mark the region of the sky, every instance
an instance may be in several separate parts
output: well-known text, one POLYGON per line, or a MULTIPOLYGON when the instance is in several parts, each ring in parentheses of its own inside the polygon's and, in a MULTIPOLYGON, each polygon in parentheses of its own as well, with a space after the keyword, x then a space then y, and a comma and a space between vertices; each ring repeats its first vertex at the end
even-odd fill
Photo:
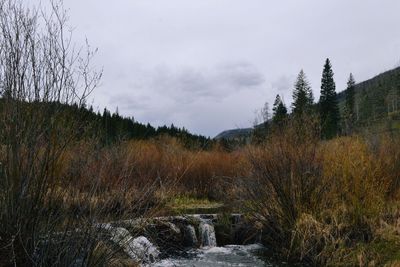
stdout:
POLYGON ((300 70, 304 69, 317 100, 319 96, 321 74, 325 59, 330 58, 335 75, 337 91, 344 91, 349 73, 353 73, 357 81, 362 81, 400 65, 400 0, 394 0, 178 0, 64 0, 64 5, 69 13, 69 24, 74 27, 74 41, 79 44, 87 38, 92 47, 99 48, 93 63, 104 71, 100 86, 94 92, 90 102, 95 109, 101 110, 105 107, 112 111, 118 110, 120 114, 133 117, 138 121, 156 126, 172 123, 177 126, 186 128, 195 133, 213 137, 223 130, 252 126, 256 116, 255 112, 263 107, 266 101, 271 107, 277 93, 282 96, 287 106, 291 105, 293 84, 300 70))

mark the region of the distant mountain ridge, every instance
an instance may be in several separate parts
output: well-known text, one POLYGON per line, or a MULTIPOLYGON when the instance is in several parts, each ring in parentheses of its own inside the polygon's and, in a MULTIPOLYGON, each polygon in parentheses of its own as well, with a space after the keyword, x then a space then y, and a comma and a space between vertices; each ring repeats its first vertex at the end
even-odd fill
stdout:
MULTIPOLYGON (((360 122, 365 122, 373 120, 385 118, 389 115, 388 113, 397 111, 399 109, 398 105, 400 93, 400 67, 384 72, 368 80, 356 84, 355 89, 356 111, 358 114, 358 118, 360 122)), ((340 106, 343 106, 347 91, 345 90, 337 94, 340 106)))
MULTIPOLYGON (((360 127, 375 126, 375 128, 395 129, 400 131, 400 66, 391 70, 382 73, 355 85, 355 91, 356 113, 358 119, 357 126, 360 127)), ((213 138, 217 140, 223 139, 232 140, 250 136, 254 128, 239 128, 237 129, 225 130, 213 138)), ((342 114, 343 112, 347 90, 343 90, 337 94, 337 97, 342 114)))
POLYGON ((213 138, 216 140, 224 139, 229 140, 237 139, 241 138, 245 138, 251 135, 253 128, 237 128, 239 129, 234 129, 226 130, 220 133, 216 136, 213 138))

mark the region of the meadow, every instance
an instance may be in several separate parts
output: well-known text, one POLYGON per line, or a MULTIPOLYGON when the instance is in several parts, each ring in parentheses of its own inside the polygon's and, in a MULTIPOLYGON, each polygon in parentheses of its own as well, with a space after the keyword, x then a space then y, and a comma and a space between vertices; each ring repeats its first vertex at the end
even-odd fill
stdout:
MULTIPOLYGON (((88 97, 99 84, 103 72, 92 66, 91 61, 96 53, 88 45, 74 50, 66 24, 68 16, 58 3, 53 1, 49 13, 36 9, 27 9, 20 1, 2 0, 0 6, 0 266, 135 266, 139 264, 128 258, 116 247, 106 243, 100 223, 202 211, 243 214, 247 222, 262 232, 261 241, 273 258, 290 263, 315 266, 400 266, 400 138, 396 131, 373 133, 362 127, 355 127, 354 98, 349 100, 344 118, 340 118, 331 66, 328 58, 324 68, 324 96, 318 104, 314 103, 311 87, 307 83, 302 70, 294 94, 293 114, 287 114, 287 110, 279 95, 274 106, 274 117, 264 132, 254 134, 247 142, 217 141, 189 134, 186 130, 168 126, 157 130, 105 111, 103 116, 87 109, 88 97), (131 137, 115 133, 125 127, 130 131, 131 137), (340 130, 340 119, 344 119, 346 132, 340 130), (152 130, 152 136, 144 139, 142 133, 152 130)), ((354 89, 355 83, 351 78, 348 89, 354 89)))
MULTIPOLYGON (((66 223, 81 227, 96 222, 104 222, 135 218, 187 213, 195 210, 217 207, 220 212, 237 212, 245 214, 247 220, 263 230, 262 241, 270 250, 274 258, 316 266, 324 265, 331 266, 380 266, 386 264, 398 264, 400 259, 399 206, 400 143, 397 135, 384 134, 378 135, 361 134, 340 137, 327 141, 321 141, 316 131, 302 123, 292 122, 275 133, 271 133, 261 144, 251 144, 228 151, 217 145, 210 150, 192 150, 185 148, 177 139, 165 136, 157 139, 142 141, 122 141, 111 146, 98 146, 94 141, 80 140, 65 149, 54 164, 52 181, 44 187, 42 202, 34 203, 39 212, 29 220, 39 219, 38 227, 51 218, 56 224, 46 227, 46 231, 70 231, 72 226, 66 228, 66 223)), ((21 210, 24 219, 28 219, 26 210, 21 210)), ((20 209, 31 206, 19 202, 20 209)), ((30 231, 39 231, 40 227, 30 231)))

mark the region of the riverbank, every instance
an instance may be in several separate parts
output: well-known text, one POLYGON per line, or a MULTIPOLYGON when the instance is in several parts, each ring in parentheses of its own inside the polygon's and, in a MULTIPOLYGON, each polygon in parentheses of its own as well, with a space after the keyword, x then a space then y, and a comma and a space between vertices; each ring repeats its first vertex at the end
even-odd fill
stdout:
POLYGON ((188 214, 188 215, 126 220, 100 224, 96 224, 95 228, 99 231, 103 246, 112 250, 112 247, 119 247, 120 252, 112 261, 117 262, 129 260, 138 264, 162 266, 169 262, 176 262, 180 264, 193 261, 201 265, 205 257, 217 264, 224 258, 233 263, 242 264, 247 262, 260 263, 265 262, 252 251, 257 252, 261 256, 264 249, 259 243, 261 239, 261 231, 255 228, 240 214, 221 215, 215 214, 188 214), (229 252, 234 253, 229 256, 229 252))

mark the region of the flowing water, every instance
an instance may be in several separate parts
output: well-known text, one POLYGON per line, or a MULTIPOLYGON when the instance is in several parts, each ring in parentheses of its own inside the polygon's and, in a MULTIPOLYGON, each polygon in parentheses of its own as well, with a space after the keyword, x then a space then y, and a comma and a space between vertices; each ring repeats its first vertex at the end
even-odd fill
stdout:
POLYGON ((214 225, 213 225, 211 220, 202 219, 200 225, 199 224, 199 229, 202 247, 214 247, 217 245, 215 232, 214 225))
POLYGON ((187 256, 180 258, 169 258, 153 264, 150 266, 157 267, 203 267, 212 267, 237 266, 246 267, 277 266, 268 263, 257 256, 258 253, 264 249, 261 245, 254 244, 245 246, 239 245, 230 245, 222 247, 209 247, 190 251, 187 256))
MULTIPOLYGON (((145 266, 160 267, 170 267, 174 266, 181 267, 187 266, 198 267, 207 267, 236 266, 247 267, 270 266, 276 267, 282 265, 272 264, 260 257, 266 249, 261 245, 257 244, 247 245, 230 245, 218 247, 214 224, 217 218, 215 215, 194 215, 191 217, 197 220, 197 224, 190 221, 183 217, 157 218, 160 220, 171 220, 163 223, 171 228, 171 232, 178 234, 183 233, 182 238, 187 250, 182 251, 182 253, 163 255, 161 254, 157 243, 153 244, 145 236, 133 237, 128 230, 122 227, 115 227, 108 224, 99 224, 99 229, 108 231, 113 242, 121 247, 122 250, 131 258, 140 262, 145 266)), ((239 224, 241 219, 240 215, 232 215, 233 226, 239 224)))
MULTIPOLYGON (((183 257, 169 258, 153 264, 150 266, 157 267, 183 267, 189 266, 193 267, 230 266, 252 267, 265 266, 273 266, 260 259, 256 254, 259 253, 264 249, 261 245, 256 244, 244 246, 242 245, 230 245, 222 247, 217 247, 217 243, 216 239, 214 226, 211 219, 200 218, 201 221, 199 225, 199 234, 202 248, 198 249, 192 249, 183 257)), ((193 234, 193 238, 197 238, 193 227, 189 229, 193 234)))
POLYGON ((194 226, 190 225, 186 225, 184 230, 185 236, 185 242, 188 247, 194 247, 198 242, 197 235, 196 237, 196 232, 194 226))

